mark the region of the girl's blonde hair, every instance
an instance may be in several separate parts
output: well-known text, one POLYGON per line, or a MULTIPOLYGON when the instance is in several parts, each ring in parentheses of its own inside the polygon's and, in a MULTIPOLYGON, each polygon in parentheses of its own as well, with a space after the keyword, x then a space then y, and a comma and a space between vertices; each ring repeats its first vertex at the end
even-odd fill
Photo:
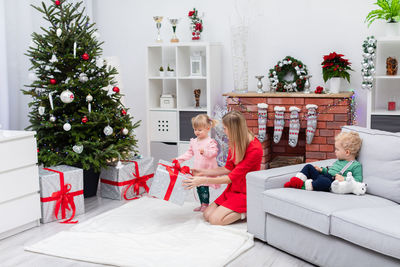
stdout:
POLYGON ((212 119, 206 114, 199 114, 191 119, 193 129, 200 128, 205 128, 209 127, 212 128, 216 126, 217 122, 216 120, 212 119))
POLYGON ((341 132, 335 137, 335 141, 339 142, 343 147, 345 150, 349 150, 352 155, 357 156, 361 148, 362 142, 362 140, 357 132, 341 132))
POLYGON ((250 132, 247 126, 246 121, 243 115, 238 111, 231 111, 223 116, 222 120, 223 124, 227 129, 229 143, 232 153, 232 159, 236 164, 243 160, 246 150, 250 142, 249 135, 254 137, 254 133, 250 132))

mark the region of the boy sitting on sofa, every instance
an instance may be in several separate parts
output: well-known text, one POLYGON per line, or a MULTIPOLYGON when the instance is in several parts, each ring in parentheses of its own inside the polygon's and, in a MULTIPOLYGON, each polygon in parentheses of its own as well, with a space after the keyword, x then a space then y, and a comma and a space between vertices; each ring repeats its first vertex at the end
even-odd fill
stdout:
POLYGON ((335 152, 337 159, 331 167, 324 167, 314 166, 310 164, 305 165, 302 170, 293 177, 288 182, 284 184, 284 187, 288 187, 308 190, 311 191, 330 191, 331 184, 334 180, 343 181, 348 172, 351 172, 355 181, 362 182, 362 167, 360 163, 355 160, 361 147, 362 141, 357 132, 342 132, 335 137, 335 152))

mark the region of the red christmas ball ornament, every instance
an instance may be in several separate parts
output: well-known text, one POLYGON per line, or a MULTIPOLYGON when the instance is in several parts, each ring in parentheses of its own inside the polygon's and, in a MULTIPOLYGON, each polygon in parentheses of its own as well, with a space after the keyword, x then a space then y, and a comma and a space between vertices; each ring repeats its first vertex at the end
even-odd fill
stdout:
POLYGON ((89 55, 86 53, 85 52, 82 56, 82 59, 85 60, 89 60, 89 55))
POLYGON ((123 108, 121 111, 121 114, 125 116, 127 113, 123 108))
POLYGON ((112 89, 115 93, 119 93, 120 91, 119 87, 115 87, 117 86, 113 87, 113 89, 112 89))
POLYGON ((54 78, 50 79, 50 84, 55 85, 56 83, 56 79, 52 79, 54 78))
POLYGON ((55 3, 55 5, 59 6, 61 3, 59 0, 56 0, 55 3))
POLYGON ((85 115, 82 119, 83 124, 84 123, 87 123, 88 121, 88 119, 85 115))

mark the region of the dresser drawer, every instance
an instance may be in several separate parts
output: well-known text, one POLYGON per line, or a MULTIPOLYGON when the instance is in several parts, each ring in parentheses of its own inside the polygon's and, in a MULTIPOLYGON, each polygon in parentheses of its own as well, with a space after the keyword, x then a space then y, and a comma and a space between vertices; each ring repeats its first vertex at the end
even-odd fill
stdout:
POLYGON ((39 191, 39 187, 38 166, 33 165, 0 173, 0 203, 22 196, 37 192, 39 191))
POLYGON ((29 136, 11 140, 0 142, 0 173, 10 170, 17 169, 17 168, 35 164, 37 163, 37 149, 36 140, 33 136, 29 136))
POLYGON ((0 233, 13 229, 26 224, 33 221, 40 219, 41 215, 40 204, 40 198, 39 193, 30 195, 0 204, 0 214, 2 214, 1 218, 2 218, 0 225, 0 233))

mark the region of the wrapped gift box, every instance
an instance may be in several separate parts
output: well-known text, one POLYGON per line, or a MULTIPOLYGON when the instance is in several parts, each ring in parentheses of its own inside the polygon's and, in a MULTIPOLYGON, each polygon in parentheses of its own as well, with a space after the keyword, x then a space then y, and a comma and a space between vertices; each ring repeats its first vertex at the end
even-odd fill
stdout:
POLYGON ((168 201, 172 202, 179 205, 183 205, 187 194, 189 190, 185 190, 185 189, 182 185, 183 180, 192 175, 189 174, 190 170, 187 166, 181 168, 176 160, 172 163, 166 161, 160 160, 154 176, 154 180, 150 189, 149 195, 168 201))
POLYGON ((149 191, 154 173, 153 158, 149 157, 144 158, 131 161, 122 161, 122 166, 111 166, 102 169, 100 176, 100 191, 101 197, 119 200, 125 199, 128 200, 134 199, 143 194, 149 191))
POLYGON ((62 223, 74 223, 78 222, 73 220, 75 216, 84 213, 83 178, 83 171, 82 169, 65 165, 61 165, 57 166, 44 168, 43 167, 39 168, 40 196, 41 194, 41 207, 42 215, 41 222, 46 223, 57 220, 63 219, 62 223))

